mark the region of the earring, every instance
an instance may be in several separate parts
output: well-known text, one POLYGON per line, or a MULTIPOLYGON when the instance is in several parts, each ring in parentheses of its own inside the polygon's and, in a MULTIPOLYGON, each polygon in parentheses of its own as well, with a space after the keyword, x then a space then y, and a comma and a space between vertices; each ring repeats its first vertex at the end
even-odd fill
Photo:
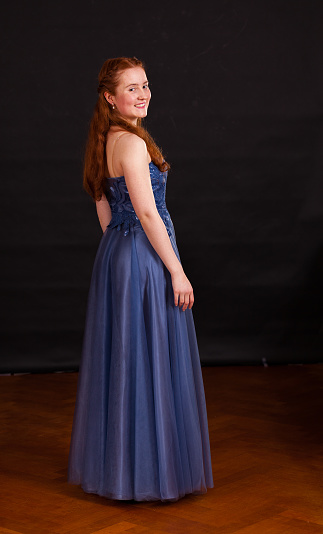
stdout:
POLYGON ((115 109, 115 106, 112 102, 112 109, 115 109))

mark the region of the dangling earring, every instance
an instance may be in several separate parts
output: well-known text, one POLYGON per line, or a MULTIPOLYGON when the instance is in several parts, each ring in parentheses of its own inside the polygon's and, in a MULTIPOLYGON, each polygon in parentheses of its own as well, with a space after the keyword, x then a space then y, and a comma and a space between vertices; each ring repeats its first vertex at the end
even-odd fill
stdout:
POLYGON ((113 103, 112 105, 112 109, 115 109, 115 105, 113 103))

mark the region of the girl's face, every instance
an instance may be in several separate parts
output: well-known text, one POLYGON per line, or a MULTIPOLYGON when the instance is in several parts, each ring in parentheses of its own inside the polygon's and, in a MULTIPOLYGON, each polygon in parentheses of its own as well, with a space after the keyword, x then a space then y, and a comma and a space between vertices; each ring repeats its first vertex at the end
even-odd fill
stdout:
POLYGON ((140 67, 133 67, 128 69, 127 69, 120 74, 119 80, 115 95, 111 95, 105 93, 107 100, 116 107, 119 112, 127 121, 137 125, 137 119, 146 117, 151 95, 145 71, 140 67))

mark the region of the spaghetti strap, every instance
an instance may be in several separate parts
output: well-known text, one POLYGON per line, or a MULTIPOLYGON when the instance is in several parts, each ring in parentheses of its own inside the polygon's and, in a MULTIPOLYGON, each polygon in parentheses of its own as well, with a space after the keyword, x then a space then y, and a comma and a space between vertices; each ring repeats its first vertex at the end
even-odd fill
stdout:
POLYGON ((113 156, 116 142, 120 139, 121 136, 129 132, 124 131, 115 139, 112 146, 111 157, 111 169, 114 176, 115 174, 113 164, 113 156))

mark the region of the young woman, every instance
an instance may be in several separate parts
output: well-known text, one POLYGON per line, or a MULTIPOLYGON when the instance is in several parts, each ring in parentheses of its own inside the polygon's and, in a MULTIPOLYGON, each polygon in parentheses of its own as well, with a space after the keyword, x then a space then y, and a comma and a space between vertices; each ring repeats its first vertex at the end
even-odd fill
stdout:
POLYGON ((140 122, 146 115, 151 96, 143 63, 136 58, 114 58, 104 62, 99 75, 98 99, 90 127, 84 166, 84 187, 95 201, 103 235, 95 260, 90 289, 69 460, 69 482, 82 485, 84 491, 115 499, 143 501, 148 500, 176 500, 190 493, 203 493, 213 485, 205 398, 199 357, 191 308, 194 300, 192 287, 183 270, 177 249, 173 225, 165 203, 165 193, 168 165, 159 149, 140 122))

